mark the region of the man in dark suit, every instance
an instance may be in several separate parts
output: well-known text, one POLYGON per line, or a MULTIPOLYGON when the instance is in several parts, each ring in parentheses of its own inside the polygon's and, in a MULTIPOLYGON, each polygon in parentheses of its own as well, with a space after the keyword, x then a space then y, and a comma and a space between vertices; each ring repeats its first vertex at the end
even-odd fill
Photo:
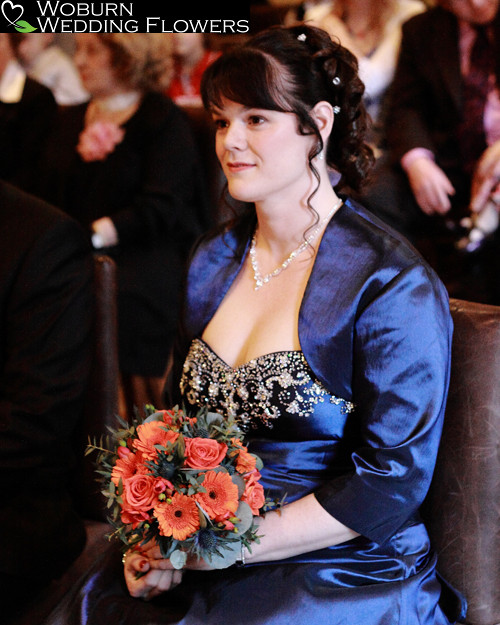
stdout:
POLYGON ((30 192, 34 190, 34 177, 43 147, 54 122, 57 109, 57 104, 51 91, 40 83, 28 77, 16 58, 16 46, 21 41, 18 34, 0 33, 0 178, 30 192))
POLYGON ((62 574, 84 547, 85 535, 82 521, 75 512, 70 494, 70 479, 75 460, 72 450, 71 438, 82 413, 82 403, 90 362, 90 336, 92 316, 92 257, 88 238, 79 225, 63 213, 7 184, 0 181, 0 526, 2 530, 0 553, 0 602, 3 622, 7 623, 16 610, 35 598, 45 585, 62 574))
MULTIPOLYGON (((500 171, 500 31, 499 0, 438 0, 437 6, 411 19, 404 25, 399 61, 390 93, 387 120, 388 157, 377 164, 374 181, 366 192, 365 202, 380 216, 416 243, 423 234, 429 240, 435 232, 439 237, 446 229, 454 228, 470 210, 480 210, 497 182, 500 171), (480 127, 473 132, 476 142, 475 147, 466 147, 463 138, 472 130, 464 128, 473 118, 466 100, 467 84, 473 69, 473 48, 482 30, 489 45, 482 58, 487 85, 483 94, 480 127)), ((473 85, 472 93, 478 97, 480 87, 473 85)))

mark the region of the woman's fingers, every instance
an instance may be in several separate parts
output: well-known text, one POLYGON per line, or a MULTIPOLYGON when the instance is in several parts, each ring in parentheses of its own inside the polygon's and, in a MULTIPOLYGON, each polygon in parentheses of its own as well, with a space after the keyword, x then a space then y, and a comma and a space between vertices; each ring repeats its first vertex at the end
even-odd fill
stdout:
POLYGON ((172 589, 182 581, 182 572, 178 570, 168 570, 152 569, 143 579, 139 594, 134 594, 133 596, 142 598, 145 600, 150 600, 159 595, 172 589))

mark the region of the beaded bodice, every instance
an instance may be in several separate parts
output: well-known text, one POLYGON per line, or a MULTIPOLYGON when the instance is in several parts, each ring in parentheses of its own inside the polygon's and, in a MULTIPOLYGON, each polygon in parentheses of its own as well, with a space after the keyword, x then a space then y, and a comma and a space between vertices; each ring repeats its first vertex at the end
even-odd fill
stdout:
POLYGON ((206 406, 227 415, 233 414, 238 416, 243 426, 255 428, 262 425, 272 428, 276 419, 284 414, 307 417, 313 414, 316 404, 327 402, 337 405, 344 414, 353 410, 353 404, 328 392, 322 384, 315 378, 302 352, 293 350, 275 352, 258 357, 238 367, 232 367, 226 363, 201 339, 194 339, 185 361, 179 389, 186 400, 191 405, 206 406))

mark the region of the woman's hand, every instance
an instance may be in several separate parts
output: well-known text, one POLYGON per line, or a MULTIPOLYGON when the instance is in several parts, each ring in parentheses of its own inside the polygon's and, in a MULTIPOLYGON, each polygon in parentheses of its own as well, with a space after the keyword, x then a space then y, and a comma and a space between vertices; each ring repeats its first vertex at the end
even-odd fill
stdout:
MULTIPOLYGON (((125 580, 131 596, 148 600, 174 588, 182 581, 183 570, 174 569, 169 559, 162 558, 159 546, 155 543, 149 543, 140 550, 132 550, 127 552, 123 559, 125 580)), ((202 559, 190 558, 186 564, 185 569, 202 570, 211 570, 210 566, 202 559)))
POLYGON ((125 580, 131 596, 148 600, 153 598, 173 588, 181 582, 182 578, 182 571, 174 569, 171 565, 169 560, 162 558, 156 558, 152 549, 146 547, 145 549, 128 551, 123 558, 125 580))

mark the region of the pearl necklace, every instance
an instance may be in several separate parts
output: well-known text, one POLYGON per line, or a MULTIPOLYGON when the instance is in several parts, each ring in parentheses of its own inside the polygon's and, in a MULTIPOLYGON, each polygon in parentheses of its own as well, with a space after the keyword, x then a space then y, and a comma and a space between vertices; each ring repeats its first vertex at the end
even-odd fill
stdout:
POLYGON ((294 249, 284 261, 275 269, 271 272, 263 276, 261 274, 256 256, 256 241, 258 229, 256 229, 251 242, 249 250, 249 255, 251 263, 255 285, 254 290, 258 290, 272 278, 277 276, 288 267, 293 260, 308 248, 317 236, 324 225, 344 202, 340 199, 325 217, 298 247, 294 249))

